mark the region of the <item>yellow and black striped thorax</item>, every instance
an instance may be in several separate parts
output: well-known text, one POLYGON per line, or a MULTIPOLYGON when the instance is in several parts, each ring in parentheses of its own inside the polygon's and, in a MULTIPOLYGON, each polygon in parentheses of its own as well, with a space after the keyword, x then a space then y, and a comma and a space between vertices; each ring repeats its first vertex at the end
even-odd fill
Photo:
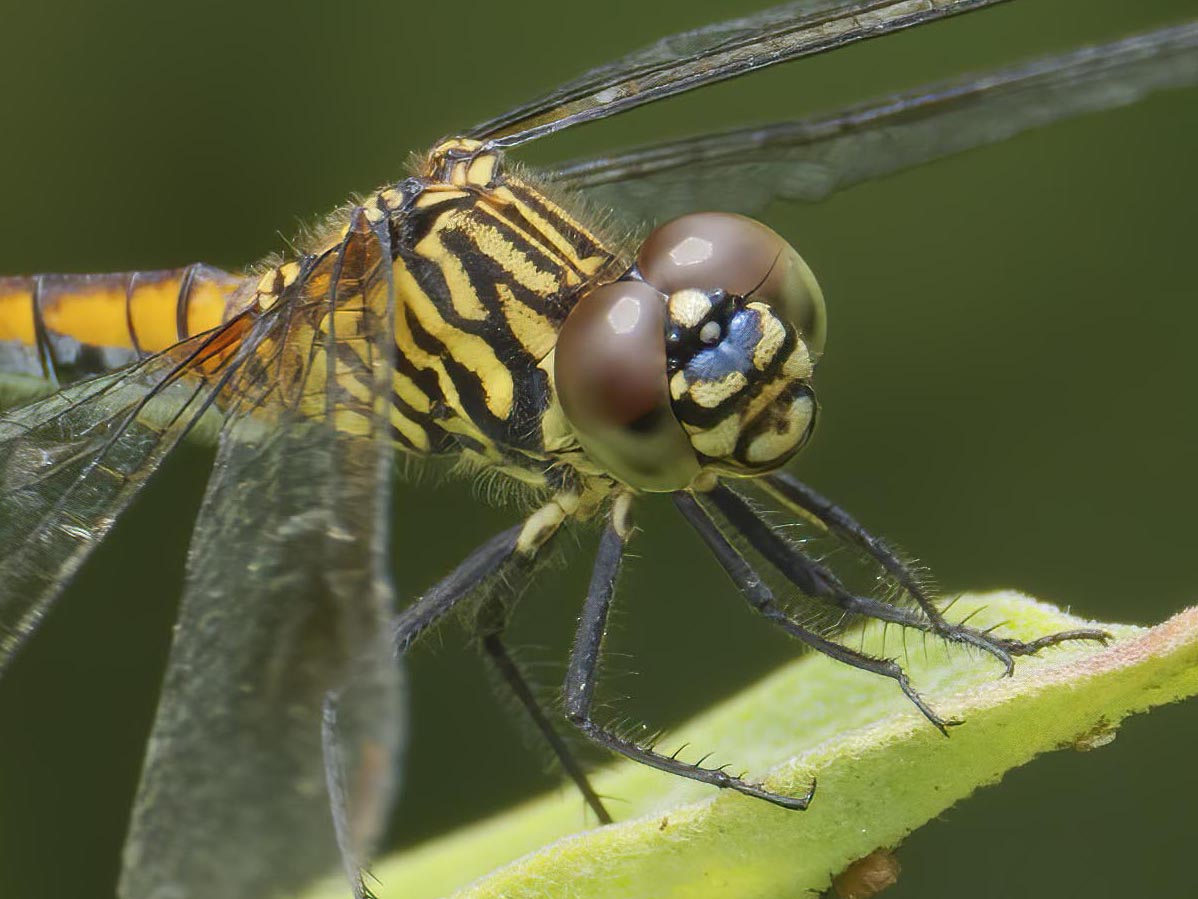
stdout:
POLYGON ((620 269, 615 251, 532 183, 503 169, 501 155, 472 141, 451 140, 432 150, 419 174, 377 197, 389 212, 394 263, 396 362, 392 421, 396 443, 414 453, 464 453, 542 484, 563 434, 545 419, 553 401, 550 366, 545 363, 555 346, 560 326, 586 286, 620 269))

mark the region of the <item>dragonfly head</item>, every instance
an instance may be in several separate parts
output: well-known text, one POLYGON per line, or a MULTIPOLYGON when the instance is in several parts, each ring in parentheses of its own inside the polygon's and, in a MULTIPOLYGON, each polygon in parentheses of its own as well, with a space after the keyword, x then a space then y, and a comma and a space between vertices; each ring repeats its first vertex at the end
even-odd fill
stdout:
POLYGON ((632 487, 652 492, 687 488, 701 472, 750 477, 778 468, 800 449, 813 431, 817 405, 809 382, 826 337, 826 314, 822 294, 812 272, 796 251, 774 231, 751 219, 724 213, 698 213, 659 226, 642 244, 634 266, 623 279, 594 287, 579 300, 560 330, 554 362, 555 384, 563 410, 584 449, 597 462, 632 487))

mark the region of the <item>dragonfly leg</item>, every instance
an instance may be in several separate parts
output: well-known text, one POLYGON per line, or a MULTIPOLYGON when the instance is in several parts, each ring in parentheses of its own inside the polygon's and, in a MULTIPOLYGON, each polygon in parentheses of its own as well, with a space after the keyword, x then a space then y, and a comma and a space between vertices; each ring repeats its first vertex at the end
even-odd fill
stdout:
POLYGON ((613 820, 587 778, 586 772, 544 710, 520 667, 511 656, 498 631, 482 636, 482 647, 508 688, 524 708, 537 730, 549 745, 557 759, 601 824, 610 824, 613 820))
POLYGON ((405 653, 416 640, 509 563, 515 551, 525 524, 520 524, 501 532, 476 549, 447 576, 421 597, 397 615, 393 631, 394 644, 400 654, 405 653))
POLYGON ((1006 675, 1013 672, 1013 656, 1031 655, 1046 647, 1069 641, 1088 640, 1105 643, 1111 637, 1106 632, 1092 629, 1071 630, 1029 641, 997 637, 964 624, 948 622, 923 589, 913 572, 879 539, 871 535, 845 512, 789 475, 778 474, 765 479, 768 491, 791 508, 804 510, 836 536, 862 549, 879 563, 918 603, 920 612, 900 607, 872 598, 855 595, 826 567, 808 557, 781 536, 732 490, 720 485, 706 494, 734 528, 774 567, 805 594, 834 603, 846 611, 932 633, 952 642, 972 645, 996 657, 1003 664, 1006 675))
POLYGON ((592 716, 595 688, 608 616, 626 544, 631 532, 630 522, 619 501, 603 533, 570 659, 565 685, 565 709, 568 720, 595 744, 653 768, 721 788, 729 789, 791 809, 806 809, 813 795, 815 785, 805 796, 795 797, 781 794, 727 773, 722 767, 711 769, 687 763, 625 738, 595 721, 592 716))
POLYGON ((543 709, 527 679, 502 639, 511 605, 545 548, 568 516, 562 505, 553 500, 532 514, 526 521, 495 536, 473 552, 445 578, 399 616, 395 630, 395 641, 401 652, 406 650, 420 635, 465 601, 481 597, 482 601, 474 618, 481 648, 500 675, 503 683, 517 699, 601 823, 611 823, 612 819, 587 779, 584 769, 543 709))
POLYGON ((777 472, 762 479, 761 486, 788 509, 813 521, 835 536, 859 548, 876 561, 913 598, 930 621, 934 622, 942 618, 941 613, 921 582, 915 571, 882 540, 869 532, 843 509, 788 473, 777 472))
MULTIPOLYGON (((688 492, 675 493, 675 502, 751 606, 767 619, 812 648, 836 660, 860 669, 894 679, 908 698, 931 723, 947 736, 947 727, 960 723, 940 718, 913 688, 906 673, 894 660, 878 658, 842 645, 821 636, 798 623, 778 605, 770 589, 750 564, 722 533, 716 524, 688 492)), ((887 608, 897 612, 905 610, 887 608)))

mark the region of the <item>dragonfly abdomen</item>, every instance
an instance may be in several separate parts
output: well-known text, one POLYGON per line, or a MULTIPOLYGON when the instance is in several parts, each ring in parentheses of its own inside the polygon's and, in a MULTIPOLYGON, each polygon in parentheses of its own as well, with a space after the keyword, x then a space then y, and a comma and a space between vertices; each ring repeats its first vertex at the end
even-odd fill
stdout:
POLYGON ((139 358, 165 349, 186 338, 218 326, 225 319, 228 300, 243 279, 202 263, 177 269, 99 274, 49 274, 0 278, 0 372, 29 374, 61 384, 121 367, 139 358))

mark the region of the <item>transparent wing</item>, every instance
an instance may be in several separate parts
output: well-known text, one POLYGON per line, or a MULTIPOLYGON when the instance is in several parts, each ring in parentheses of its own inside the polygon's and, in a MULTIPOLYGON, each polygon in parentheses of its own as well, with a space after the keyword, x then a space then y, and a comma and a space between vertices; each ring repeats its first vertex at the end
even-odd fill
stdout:
POLYGON ((982 8, 1002 0, 867 0, 850 4, 840 0, 797 0, 748 16, 669 36, 648 47, 586 73, 549 94, 475 127, 468 136, 493 140, 501 146, 515 146, 574 125, 601 118, 715 82, 769 66, 955 14, 982 8))
POLYGON ((1135 102, 1154 91, 1198 84, 1198 22, 1191 22, 999 71, 892 96, 825 117, 762 126, 642 147, 619 155, 569 162, 557 168, 552 177, 565 189, 587 192, 599 206, 640 221, 669 218, 698 208, 754 213, 775 199, 818 201, 837 190, 972 148, 1002 141, 1020 132, 1077 115, 1135 102))
POLYGON ((393 368, 392 288, 389 252, 362 210, 356 211, 339 247, 307 261, 291 289, 259 317, 243 342, 217 458, 190 549, 185 593, 128 839, 120 888, 123 899, 254 899, 295 894, 300 886, 338 869, 340 842, 359 895, 363 893, 358 868, 381 829, 392 793, 401 710, 399 671, 387 638, 391 601, 386 533, 392 460, 387 412, 393 368))
POLYGON ((244 319, 235 319, 222 328, 191 339, 120 372, 80 384, 0 416, 0 622, 0 670, 37 626, 51 603, 177 442, 200 422, 217 399, 227 378, 231 351, 245 331, 244 319))

